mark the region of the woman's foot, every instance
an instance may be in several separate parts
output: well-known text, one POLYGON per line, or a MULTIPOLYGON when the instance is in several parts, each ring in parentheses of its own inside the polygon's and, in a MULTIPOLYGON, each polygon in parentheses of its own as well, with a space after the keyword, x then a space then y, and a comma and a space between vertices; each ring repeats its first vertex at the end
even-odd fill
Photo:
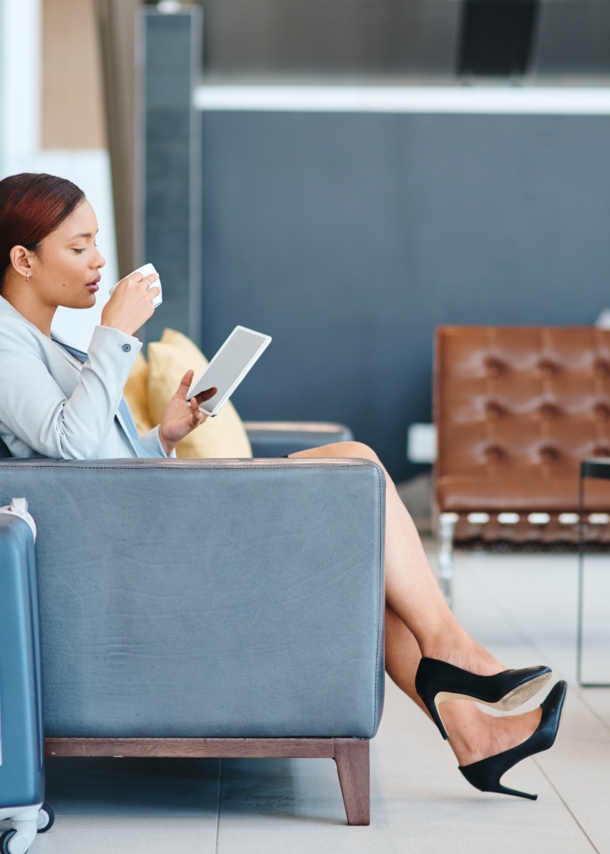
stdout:
POLYGON ((503 752, 527 740, 536 730, 540 723, 542 712, 541 706, 524 714, 498 717, 487 714, 482 711, 471 702, 463 700, 447 700, 442 707, 443 721, 448 732, 450 745, 462 767, 503 752))
POLYGON ((506 670, 506 666, 499 661, 484 648, 474 640, 458 625, 457 630, 452 636, 446 632, 437 640, 422 646, 422 656, 440 660, 480 676, 491 676, 506 670))

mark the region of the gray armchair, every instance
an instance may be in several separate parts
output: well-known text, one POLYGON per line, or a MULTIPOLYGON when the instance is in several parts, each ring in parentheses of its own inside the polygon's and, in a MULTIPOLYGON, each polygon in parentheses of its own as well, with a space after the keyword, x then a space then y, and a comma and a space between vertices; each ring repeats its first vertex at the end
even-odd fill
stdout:
POLYGON ((369 823, 368 745, 379 725, 383 696, 383 555, 384 477, 379 467, 366 460, 125 460, 81 462, 3 460, 0 464, 0 506, 24 495, 38 526, 37 556, 42 620, 46 755, 79 756, 252 756, 331 757, 336 760, 349 824, 369 823))

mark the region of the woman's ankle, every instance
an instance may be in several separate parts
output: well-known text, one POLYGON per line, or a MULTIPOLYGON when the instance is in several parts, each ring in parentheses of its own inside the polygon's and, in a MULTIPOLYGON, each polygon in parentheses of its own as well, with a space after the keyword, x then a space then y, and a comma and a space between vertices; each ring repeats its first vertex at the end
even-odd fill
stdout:
POLYGON ((529 739, 536 730, 540 722, 542 712, 541 708, 518 715, 511 715, 498 717, 487 714, 478 709, 472 703, 473 709, 469 713, 466 709, 466 701, 453 700, 442 704, 441 709, 449 737, 449 743, 461 766, 466 766, 506 751, 529 739))

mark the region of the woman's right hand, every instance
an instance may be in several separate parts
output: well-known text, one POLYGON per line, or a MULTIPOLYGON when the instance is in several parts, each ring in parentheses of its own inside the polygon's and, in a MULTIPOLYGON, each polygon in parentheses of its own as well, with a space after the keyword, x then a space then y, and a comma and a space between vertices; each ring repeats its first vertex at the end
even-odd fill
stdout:
POLYGON ((159 287, 149 287, 160 278, 156 272, 144 277, 141 272, 134 272, 119 282, 102 312, 101 325, 116 328, 129 335, 133 335, 154 313, 153 300, 160 292, 159 287))

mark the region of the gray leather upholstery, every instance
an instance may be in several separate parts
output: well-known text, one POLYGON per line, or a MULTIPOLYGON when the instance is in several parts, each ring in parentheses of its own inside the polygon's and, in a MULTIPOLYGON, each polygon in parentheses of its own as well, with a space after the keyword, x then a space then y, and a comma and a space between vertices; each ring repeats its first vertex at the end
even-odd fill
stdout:
POLYGON ((340 424, 321 422, 244 422, 251 443, 254 457, 259 458, 264 457, 268 458, 281 457, 303 450, 319 447, 323 445, 353 440, 354 436, 349 428, 340 424))
POLYGON ((46 730, 48 736, 144 737, 337 736, 372 738, 380 720, 383 691, 383 475, 379 467, 365 460, 148 460, 102 462, 4 461, 0 464, 0 504, 24 495, 40 530, 37 544, 42 626, 46 730))

